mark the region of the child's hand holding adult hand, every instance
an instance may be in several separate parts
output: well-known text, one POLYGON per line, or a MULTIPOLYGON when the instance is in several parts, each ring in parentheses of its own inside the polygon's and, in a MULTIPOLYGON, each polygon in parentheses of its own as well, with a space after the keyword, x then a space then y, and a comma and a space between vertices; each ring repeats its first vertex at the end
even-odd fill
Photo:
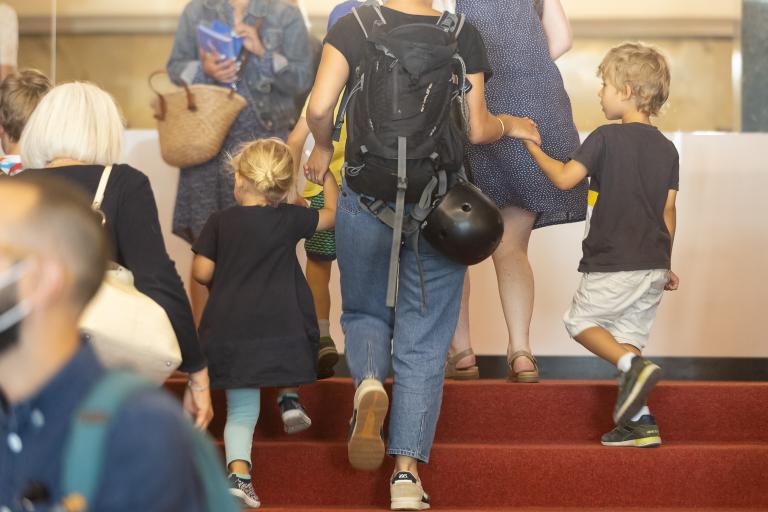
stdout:
POLYGON ((509 116, 509 119, 505 119, 505 124, 507 128, 506 136, 516 138, 525 141, 531 142, 537 145, 541 145, 541 136, 538 130, 537 124, 531 119, 526 117, 524 118, 512 116, 509 116))
POLYGON ((315 184, 322 185, 325 175, 328 171, 333 154, 333 147, 326 148, 316 144, 311 153, 304 167, 304 173, 306 178, 315 184))
POLYGON ((676 291, 679 287, 679 278, 671 269, 668 273, 668 281, 664 288, 665 290, 670 291, 676 291))

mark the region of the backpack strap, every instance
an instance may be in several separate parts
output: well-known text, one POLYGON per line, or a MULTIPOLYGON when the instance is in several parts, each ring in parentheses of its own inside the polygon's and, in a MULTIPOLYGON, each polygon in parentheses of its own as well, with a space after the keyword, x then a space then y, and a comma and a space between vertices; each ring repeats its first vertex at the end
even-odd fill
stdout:
POLYGON ((63 507, 69 512, 84 512, 92 510, 90 506, 97 493, 105 462, 107 435, 114 418, 126 401, 140 391, 153 389, 152 385, 134 374, 119 371, 106 373, 89 392, 73 418, 70 433, 64 448, 63 469, 62 473, 63 507))
POLYGON ((398 273, 400 253, 402 242, 402 233, 404 221, 405 201, 405 195, 407 188, 407 157, 406 153, 407 143, 406 137, 398 137, 398 156, 397 189, 395 205, 395 212, 393 230, 393 237, 390 257, 388 283, 386 301, 388 307, 394 308, 396 303, 398 273))
POLYGON ((220 458, 215 449, 213 441, 209 439, 208 435, 196 430, 191 422, 185 421, 185 427, 192 442, 192 453, 200 486, 203 488, 206 506, 205 510, 209 512, 240 512, 240 508, 235 500, 233 500, 228 490, 228 485, 220 463, 220 458))
POLYGON ((439 28, 448 33, 452 33, 453 37, 457 40, 466 22, 466 16, 463 14, 452 13, 448 11, 444 11, 436 24, 439 28))
MULTIPOLYGON (((358 22, 366 38, 369 39, 369 32, 364 23, 360 15, 358 7, 353 7, 351 12, 354 16, 358 22)), ((387 23, 381 11, 379 2, 373 2, 367 1, 364 6, 369 6, 373 8, 375 12, 378 16, 382 24, 386 24, 387 23)))

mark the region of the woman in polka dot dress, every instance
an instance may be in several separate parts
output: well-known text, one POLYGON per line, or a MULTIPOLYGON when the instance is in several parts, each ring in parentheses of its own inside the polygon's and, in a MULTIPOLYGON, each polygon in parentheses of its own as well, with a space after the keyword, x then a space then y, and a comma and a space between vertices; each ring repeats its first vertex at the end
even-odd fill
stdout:
MULTIPOLYGON (((572 117, 571 104, 554 60, 570 48, 571 36, 568 21, 558 0, 457 0, 456 10, 467 16, 467 20, 479 29, 487 46, 494 77, 487 84, 486 94, 489 110, 530 118, 538 123, 545 151, 564 161, 580 144, 572 117)), ((530 351, 529 330, 533 307, 534 287, 533 275, 527 254, 529 238, 533 228, 585 220, 587 200, 587 182, 569 191, 560 191, 546 178, 519 141, 509 139, 485 146, 470 146, 468 154, 475 183, 502 209, 505 225, 504 239, 493 257, 509 336, 508 357, 510 381, 537 382, 539 376, 537 364, 530 351)), ((465 282, 465 299, 446 374, 454 378, 476 378, 477 370, 469 341, 467 307, 469 284, 465 282)))

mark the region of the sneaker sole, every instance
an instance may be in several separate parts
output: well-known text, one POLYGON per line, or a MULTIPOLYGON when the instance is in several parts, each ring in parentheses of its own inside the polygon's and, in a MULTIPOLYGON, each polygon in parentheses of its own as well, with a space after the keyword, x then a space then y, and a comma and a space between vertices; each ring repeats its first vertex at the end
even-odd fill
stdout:
POLYGON ((649 393, 658 382, 661 375, 661 370, 655 363, 644 367, 633 388, 620 409, 615 413, 613 417, 615 424, 619 425, 624 423, 638 413, 642 407, 649 393))
POLYGON ((307 414, 299 410, 291 410, 282 415, 284 427, 284 431, 289 434, 293 434, 301 432, 308 429, 312 424, 311 420, 307 414))
POLYGON ((239 499, 247 506, 251 508, 260 508, 261 504, 259 501, 254 500, 250 498, 242 491, 238 489, 229 489, 230 494, 235 497, 239 499))
POLYGON ((661 438, 658 436, 650 436, 652 437, 615 442, 611 442, 601 441, 602 446, 615 447, 631 447, 648 448, 657 447, 662 444, 661 438))
POLYGON ((390 510, 405 510, 407 511, 424 510, 430 509, 430 505, 425 503, 419 498, 414 499, 408 498, 397 498, 391 500, 391 505, 390 510))
POLYGON ((385 446, 381 436, 382 427, 388 410, 389 400, 387 395, 383 388, 375 388, 360 394, 354 429, 348 443, 348 456, 350 464, 355 468, 361 470, 377 470, 384 460, 385 446))

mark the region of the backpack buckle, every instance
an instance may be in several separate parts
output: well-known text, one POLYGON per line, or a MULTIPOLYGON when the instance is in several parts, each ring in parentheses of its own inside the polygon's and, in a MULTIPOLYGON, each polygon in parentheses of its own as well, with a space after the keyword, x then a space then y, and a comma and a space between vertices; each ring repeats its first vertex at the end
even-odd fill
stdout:
POLYGON ((397 179, 397 189, 405 191, 407 189, 407 185, 408 181, 407 177, 402 177, 398 176, 397 179))

